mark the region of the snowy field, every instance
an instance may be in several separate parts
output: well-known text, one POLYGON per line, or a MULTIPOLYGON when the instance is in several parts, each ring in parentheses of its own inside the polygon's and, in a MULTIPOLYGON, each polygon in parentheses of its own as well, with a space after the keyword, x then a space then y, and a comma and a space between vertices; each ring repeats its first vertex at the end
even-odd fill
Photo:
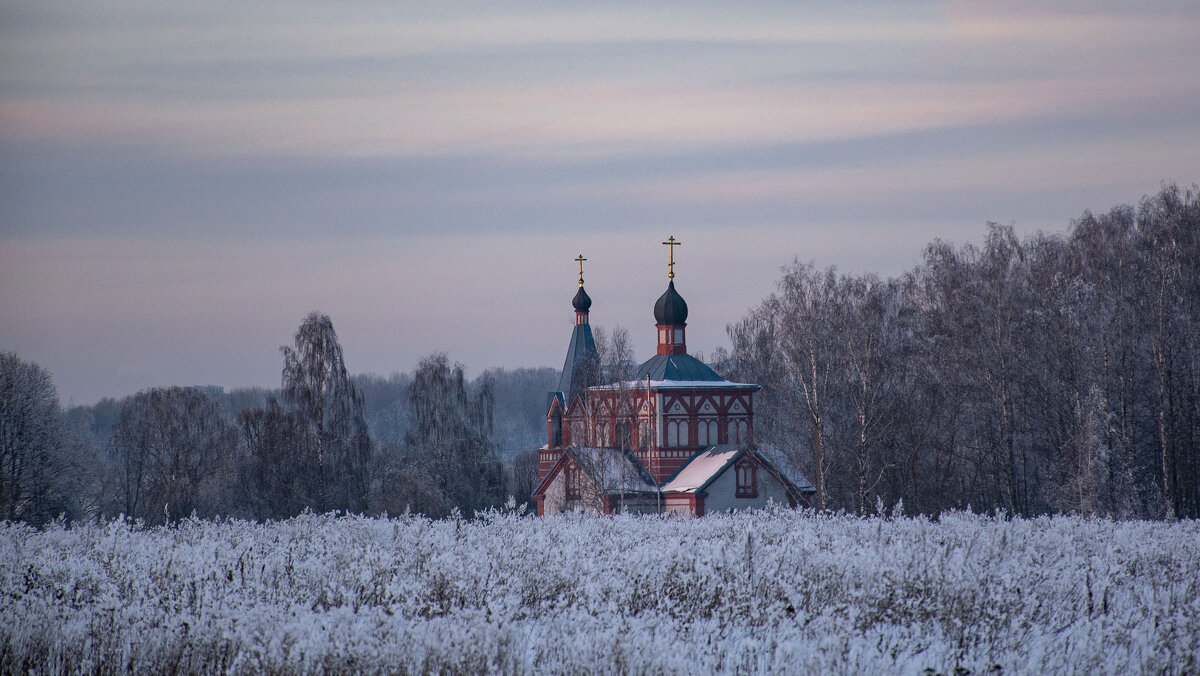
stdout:
POLYGON ((1014 521, 954 513, 933 521, 921 518, 865 519, 774 510, 755 514, 683 519, 566 517, 543 520, 496 514, 477 522, 304 516, 280 523, 186 522, 175 528, 142 529, 123 522, 40 531, 0 523, 0 672, 140 673, 502 672, 507 673, 924 673, 1197 673, 1200 669, 1200 523, 1117 522, 1066 517, 1014 521))

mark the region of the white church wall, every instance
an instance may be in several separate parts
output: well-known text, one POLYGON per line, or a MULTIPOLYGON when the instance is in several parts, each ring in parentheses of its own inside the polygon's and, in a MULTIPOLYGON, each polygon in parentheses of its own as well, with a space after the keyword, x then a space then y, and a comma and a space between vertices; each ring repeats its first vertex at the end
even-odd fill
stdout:
POLYGON ((558 514, 566 510, 566 471, 560 471, 547 487, 543 504, 543 511, 544 515, 558 514))
POLYGON ((670 514, 687 515, 691 515, 692 511, 690 504, 690 500, 688 496, 670 496, 665 498, 665 512, 670 514))
POLYGON ((772 501, 778 505, 788 506, 786 487, 771 474, 759 466, 757 470, 758 494, 756 498, 736 498, 736 473, 731 463, 706 490, 705 512, 731 511, 766 507, 772 501))

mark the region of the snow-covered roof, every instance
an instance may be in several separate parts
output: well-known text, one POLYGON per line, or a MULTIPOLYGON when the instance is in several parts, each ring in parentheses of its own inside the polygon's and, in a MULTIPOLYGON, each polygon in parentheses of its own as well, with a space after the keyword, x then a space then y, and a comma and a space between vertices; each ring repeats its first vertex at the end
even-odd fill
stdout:
MULTIPOLYGON (((740 383, 723 380, 717 381, 687 381, 665 380, 649 380, 649 386, 652 390, 669 389, 762 389, 758 384, 740 383)), ((648 382, 644 379, 629 381, 618 384, 612 384, 592 387, 591 390, 645 390, 648 382)))
POLYGON ((807 493, 815 490, 806 477, 776 447, 738 447, 730 445, 719 445, 698 453, 661 487, 663 492, 692 493, 703 491, 710 483, 743 454, 752 454, 769 469, 800 492, 807 493))
POLYGON ((662 492, 694 492, 700 490, 719 474, 742 453, 743 449, 730 445, 719 445, 697 454, 668 481, 662 488, 662 492))
POLYGON ((601 486, 606 494, 612 494, 642 492, 654 492, 658 490, 648 473, 634 457, 620 449, 599 447, 573 447, 567 451, 587 474, 601 486))
POLYGON ((796 464, 783 449, 773 445, 759 445, 756 449, 760 457, 768 461, 772 466, 798 489, 803 492, 814 492, 815 488, 807 478, 796 466, 796 464))

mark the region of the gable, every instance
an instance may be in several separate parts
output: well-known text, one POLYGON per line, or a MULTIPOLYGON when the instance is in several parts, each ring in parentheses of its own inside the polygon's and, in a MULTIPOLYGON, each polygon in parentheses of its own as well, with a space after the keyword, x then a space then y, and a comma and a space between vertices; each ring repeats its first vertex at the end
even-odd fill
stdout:
POLYGON ((759 469, 781 485, 786 492, 796 494, 809 493, 815 490, 805 478, 797 473, 797 480, 793 480, 787 473, 783 472, 753 446, 741 448, 729 445, 719 445, 697 453, 663 485, 662 491, 676 493, 700 493, 705 491, 744 456, 750 457, 759 469))
POLYGON ((549 487, 560 473, 565 469, 570 460, 567 453, 563 453, 551 467, 545 476, 532 493, 532 497, 536 497, 545 496, 549 487))
POLYGON ((743 454, 743 450, 731 445, 719 445, 696 454, 663 485, 662 492, 689 493, 702 492, 705 488, 743 454))
POLYGON ((533 497, 544 496, 552 484, 570 467, 578 467, 592 486, 602 488, 602 492, 607 495, 622 493, 655 492, 657 488, 648 473, 634 457, 616 449, 595 447, 572 447, 564 452, 550 469, 533 493, 533 497))

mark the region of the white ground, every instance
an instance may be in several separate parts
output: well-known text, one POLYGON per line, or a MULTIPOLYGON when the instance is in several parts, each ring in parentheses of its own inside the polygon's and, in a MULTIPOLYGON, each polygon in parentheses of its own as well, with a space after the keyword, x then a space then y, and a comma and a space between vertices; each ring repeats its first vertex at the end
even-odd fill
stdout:
POLYGON ((1200 523, 1116 522, 1065 517, 1010 521, 956 513, 940 518, 861 519, 772 510, 699 519, 560 517, 544 520, 500 514, 474 522, 305 516, 275 524, 189 522, 172 529, 142 529, 123 522, 40 531, 0 522, 0 671, 272 672, 657 672, 920 673, 924 670, 1020 673, 1196 673, 1200 667, 1200 523))

